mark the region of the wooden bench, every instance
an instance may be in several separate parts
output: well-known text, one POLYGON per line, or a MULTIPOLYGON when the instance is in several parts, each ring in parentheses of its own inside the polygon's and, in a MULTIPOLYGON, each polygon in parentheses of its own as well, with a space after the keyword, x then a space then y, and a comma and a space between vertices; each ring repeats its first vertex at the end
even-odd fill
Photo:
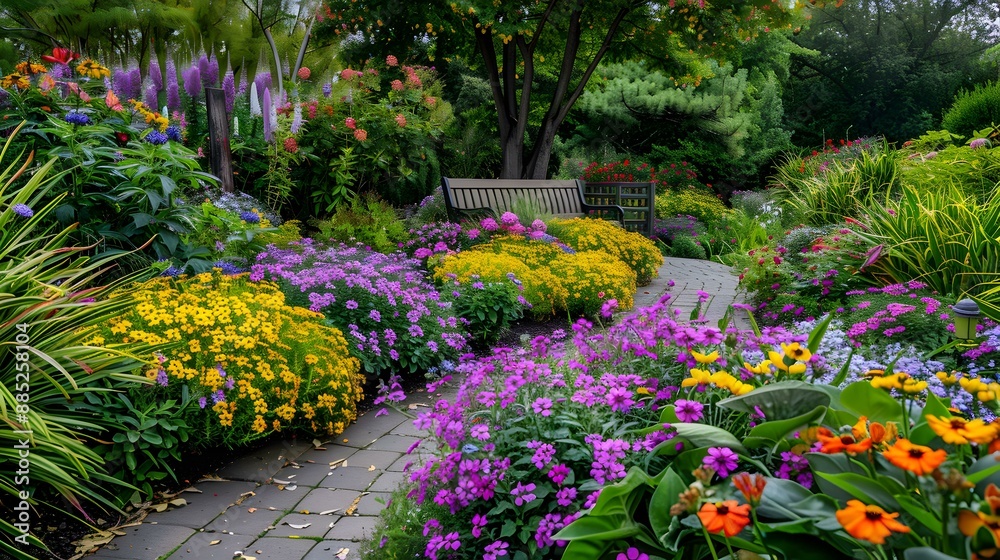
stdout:
POLYGON ((445 178, 441 182, 449 219, 456 221, 463 217, 473 217, 484 214, 499 218, 502 213, 510 211, 517 200, 531 201, 543 210, 559 218, 580 217, 595 214, 599 217, 609 214, 624 226, 625 213, 622 207, 617 205, 592 205, 585 202, 583 180, 526 180, 445 178))

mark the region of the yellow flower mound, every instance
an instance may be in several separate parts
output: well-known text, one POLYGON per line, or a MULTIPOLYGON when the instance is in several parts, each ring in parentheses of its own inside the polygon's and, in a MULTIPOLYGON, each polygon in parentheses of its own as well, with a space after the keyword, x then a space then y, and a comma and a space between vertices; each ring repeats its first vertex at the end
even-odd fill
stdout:
POLYGON ((251 283, 244 276, 232 277, 205 273, 189 278, 158 278, 145 283, 134 293, 135 306, 106 325, 102 334, 106 343, 142 341, 165 346, 162 352, 166 361, 155 360, 146 376, 153 380, 166 374, 167 390, 173 399, 186 394, 192 399, 186 419, 200 429, 192 430, 197 444, 236 446, 284 429, 303 430, 314 434, 337 435, 356 417, 356 404, 362 397, 358 360, 348 355, 347 341, 339 330, 322 325, 323 315, 287 305, 281 291, 272 282, 251 283), (221 390, 225 400, 217 399, 221 390))
POLYGON ((659 269, 663 262, 662 254, 653 241, 638 233, 628 231, 611 221, 585 218, 556 219, 549 222, 550 233, 578 251, 599 250, 616 257, 630 267, 636 274, 639 287, 647 285, 658 275, 659 269))
POLYGON ((532 306, 533 313, 539 316, 550 315, 560 311, 592 316, 597 314, 607 299, 618 299, 619 309, 630 309, 633 305, 636 286, 636 275, 625 263, 610 254, 600 251, 583 251, 569 254, 556 246, 545 242, 528 240, 521 237, 497 237, 488 243, 476 246, 469 250, 445 256, 434 268, 434 278, 439 282, 457 281, 461 283, 471 282, 474 274, 483 282, 503 280, 510 272, 523 283, 523 296, 532 306))
POLYGON ((709 193, 700 190, 690 189, 675 191, 671 190, 657 196, 655 202, 656 216, 662 219, 674 217, 679 214, 693 216, 706 225, 710 225, 719 220, 731 212, 718 198, 709 193))

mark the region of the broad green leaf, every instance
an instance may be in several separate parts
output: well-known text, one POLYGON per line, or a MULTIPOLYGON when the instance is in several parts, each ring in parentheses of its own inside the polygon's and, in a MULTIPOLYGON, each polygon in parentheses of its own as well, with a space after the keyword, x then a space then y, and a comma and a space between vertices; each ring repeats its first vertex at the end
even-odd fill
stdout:
POLYGON ((748 448, 771 447, 799 428, 810 425, 814 423, 821 422, 827 410, 827 406, 818 406, 814 409, 802 415, 784 420, 766 421, 754 427, 742 443, 748 448))
POLYGON ((738 453, 747 454, 747 451, 739 440, 728 431, 711 425, 692 423, 676 423, 671 425, 677 431, 677 436, 683 438, 689 442, 695 447, 728 447, 738 453))
POLYGON ((668 533, 671 523, 670 507, 677 503, 680 494, 686 490, 687 486, 681 477, 669 467, 664 473, 650 500, 649 509, 650 525, 655 535, 662 535, 668 533))
POLYGON ((869 382, 859 381, 848 386, 842 391, 841 404, 847 410, 859 416, 866 416, 869 421, 880 422, 902 422, 904 418, 900 402, 893 398, 887 391, 873 387, 869 382))
POLYGON ((831 402, 830 396, 823 390, 814 385, 799 380, 788 380, 760 387, 744 395, 735 396, 719 401, 718 406, 731 410, 735 410, 749 414, 755 412, 755 407, 759 407, 768 420, 783 420, 796 417, 806 413, 820 406, 829 406, 831 402))
POLYGON ((900 495, 896 494, 896 499, 904 511, 930 530, 933 533, 940 534, 942 529, 942 525, 941 521, 932 510, 928 509, 927 505, 921 502, 912 496, 908 495, 900 495))
POLYGON ((929 547, 915 547, 913 548, 909 548, 904 551, 904 560, 959 560, 961 559, 948 555, 929 547))
POLYGON ((837 473, 815 472, 816 476, 836 486, 853 497, 867 504, 873 502, 889 511, 895 512, 901 508, 893 495, 892 489, 885 487, 885 481, 875 480, 860 474, 848 472, 837 473))

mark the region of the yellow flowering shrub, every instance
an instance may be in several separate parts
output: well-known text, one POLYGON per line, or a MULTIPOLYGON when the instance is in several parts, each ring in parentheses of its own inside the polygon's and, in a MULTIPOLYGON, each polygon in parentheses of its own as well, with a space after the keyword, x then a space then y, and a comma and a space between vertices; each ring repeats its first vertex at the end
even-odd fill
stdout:
POLYGON ((606 220, 583 218, 555 219, 548 223, 548 232, 579 251, 600 250, 612 255, 626 264, 636 273, 638 286, 646 286, 656 277, 663 262, 662 254, 653 241, 636 232, 629 232, 616 223, 606 220))
POLYGON ((636 288, 636 276, 633 270, 619 259, 603 251, 581 251, 565 250, 554 244, 515 236, 503 236, 465 251, 444 256, 435 266, 434 277, 439 283, 453 280, 464 283, 474 280, 473 275, 483 282, 505 279, 510 272, 523 284, 523 296, 532 306, 533 313, 538 316, 550 315, 560 311, 593 316, 598 313, 606 299, 618 299, 620 309, 631 309, 636 288))
POLYGON ((134 292, 135 306, 103 327, 101 339, 106 343, 146 342, 167 347, 146 374, 173 398, 190 400, 186 419, 192 427, 193 444, 238 446, 276 431, 301 430, 314 434, 336 435, 356 418, 356 404, 362 397, 358 359, 349 356, 346 339, 339 330, 323 325, 323 315, 289 305, 276 285, 266 282, 253 283, 244 278, 205 273, 189 278, 157 278, 142 285, 134 292))
POLYGON ((731 212, 718 198, 707 192, 694 189, 670 190, 658 195, 655 202, 656 217, 663 219, 673 217, 679 214, 693 216, 706 225, 710 225, 731 212))

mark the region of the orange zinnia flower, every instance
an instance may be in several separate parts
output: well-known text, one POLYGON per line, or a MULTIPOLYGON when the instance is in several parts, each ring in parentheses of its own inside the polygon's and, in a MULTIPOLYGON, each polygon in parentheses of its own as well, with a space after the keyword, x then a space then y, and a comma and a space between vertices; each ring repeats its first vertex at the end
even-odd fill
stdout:
POLYGON ((732 537, 740 533, 750 522, 750 505, 746 504, 741 505, 735 500, 727 500, 723 502, 707 503, 703 504, 697 515, 708 532, 713 533, 721 532, 727 537, 732 537))
POLYGON ((843 452, 854 454, 866 452, 872 447, 872 440, 868 438, 859 441, 851 434, 845 434, 839 435, 835 434, 826 428, 821 428, 817 434, 817 438, 822 444, 821 453, 831 454, 843 452))
POLYGON ((836 511, 836 517, 838 521, 849 535, 857 539, 880 545, 885 543, 885 539, 894 532, 901 533, 908 533, 911 529, 895 520, 900 513, 888 513, 880 507, 875 505, 866 505, 858 500, 848 500, 846 509, 836 511))
POLYGON ((906 439, 898 439, 894 445, 883 451, 883 455, 889 462, 898 467, 920 476, 926 475, 933 471, 945 461, 948 453, 944 450, 934 450, 930 447, 914 444, 906 439))
POLYGON ((746 501, 752 505, 756 505, 759 503, 766 484, 766 478, 762 475, 743 472, 735 476, 732 479, 734 485, 743 496, 746 501))
POLYGON ((926 417, 928 425, 946 443, 959 445, 970 443, 985 444, 991 442, 996 436, 996 427, 991 424, 985 424, 980 418, 969 421, 959 417, 945 418, 928 414, 926 417))

